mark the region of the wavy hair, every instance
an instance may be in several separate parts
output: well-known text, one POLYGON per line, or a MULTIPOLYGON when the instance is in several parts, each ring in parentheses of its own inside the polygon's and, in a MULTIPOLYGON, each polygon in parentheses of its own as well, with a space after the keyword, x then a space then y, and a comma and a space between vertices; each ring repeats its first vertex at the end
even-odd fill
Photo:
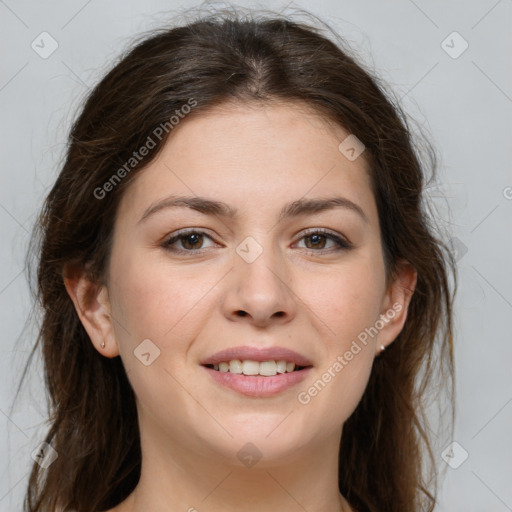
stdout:
POLYGON ((101 199, 98 192, 158 127, 166 124, 192 98, 196 103, 191 116, 228 102, 300 101, 362 140, 378 211, 387 273, 392 276, 400 259, 405 259, 417 270, 417 282, 403 331, 381 356, 377 357, 366 389, 360 403, 344 425, 339 455, 339 490, 358 512, 401 512, 432 511, 436 503, 437 475, 425 414, 427 400, 438 387, 448 389, 453 419, 454 403, 452 320, 453 292, 449 277, 456 274, 452 256, 438 235, 423 194, 429 169, 435 175, 436 157, 431 145, 416 144, 407 118, 398 101, 364 65, 358 62, 340 36, 336 41, 315 26, 280 15, 242 15, 220 11, 183 24, 154 30, 135 41, 85 98, 70 131, 64 162, 36 223, 30 251, 38 256, 35 301, 43 309, 41 324, 25 372, 36 350, 41 351, 49 403, 49 428, 45 439, 60 455, 46 470, 34 462, 24 503, 27 512, 51 512, 70 509, 80 512, 104 511, 122 502, 138 484, 141 467, 141 452, 135 398, 120 358, 105 358, 96 351, 78 317, 62 280, 67 268, 84 268, 91 280, 105 283, 117 206, 127 186, 158 154, 172 131, 165 131, 141 163, 133 166, 101 199))

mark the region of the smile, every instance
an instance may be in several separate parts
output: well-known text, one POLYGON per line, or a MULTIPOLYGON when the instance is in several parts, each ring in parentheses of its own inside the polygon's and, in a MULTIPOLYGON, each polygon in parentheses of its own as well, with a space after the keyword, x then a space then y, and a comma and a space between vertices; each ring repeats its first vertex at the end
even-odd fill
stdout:
MULTIPOLYGON (((219 369, 214 369, 214 365, 202 365, 201 367, 205 370, 216 385, 233 390, 239 394, 251 397, 266 398, 275 396, 301 383, 309 374, 313 367, 311 366, 305 367, 295 366, 291 372, 278 373, 270 375, 263 375, 258 372, 262 371, 265 372, 265 363, 274 363, 277 372, 277 362, 271 361, 265 361, 258 364, 257 373, 253 373, 249 375, 244 374, 242 365, 242 373, 233 373, 226 368, 227 362, 223 366, 224 372, 220 368, 221 363, 219 363, 219 369), (263 370, 260 369, 263 362, 263 370)), ((254 361, 249 361, 249 363, 254 363, 254 361)))
POLYGON ((228 372, 234 374, 249 376, 264 376, 268 377, 277 375, 278 374, 290 373, 301 370, 306 367, 297 365, 293 362, 289 362, 285 360, 280 360, 276 361, 272 360, 259 362, 252 360, 239 360, 236 359, 228 361, 224 361, 217 364, 207 365, 206 366, 220 372, 228 372))

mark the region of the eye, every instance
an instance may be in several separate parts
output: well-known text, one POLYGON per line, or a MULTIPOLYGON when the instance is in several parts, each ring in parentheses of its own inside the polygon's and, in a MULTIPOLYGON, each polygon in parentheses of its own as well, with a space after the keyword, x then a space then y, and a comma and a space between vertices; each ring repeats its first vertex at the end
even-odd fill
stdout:
MULTIPOLYGON (((352 245, 347 241, 341 237, 329 231, 321 229, 310 230, 299 239, 309 241, 305 246, 309 253, 332 252, 351 249, 352 245), (334 247, 330 249, 324 247, 328 241, 334 242, 334 247)), ((162 243, 162 247, 170 251, 182 254, 200 252, 204 249, 204 238, 211 240, 213 239, 204 232, 199 230, 180 231, 162 243), (176 247, 175 243, 179 243, 182 247, 176 247)))
POLYGON ((341 237, 329 231, 321 229, 316 229, 305 234, 300 240, 309 240, 310 242, 306 244, 306 249, 313 249, 308 251, 313 253, 330 250, 329 249, 325 249, 326 241, 330 241, 334 243, 334 251, 347 250, 353 246, 350 243, 341 237))
POLYGON ((203 231, 193 230, 178 233, 165 241, 162 245, 165 249, 179 253, 186 253, 197 252, 202 249, 203 241, 204 238, 213 239, 203 231), (182 247, 183 248, 172 247, 176 242, 180 242, 182 247))

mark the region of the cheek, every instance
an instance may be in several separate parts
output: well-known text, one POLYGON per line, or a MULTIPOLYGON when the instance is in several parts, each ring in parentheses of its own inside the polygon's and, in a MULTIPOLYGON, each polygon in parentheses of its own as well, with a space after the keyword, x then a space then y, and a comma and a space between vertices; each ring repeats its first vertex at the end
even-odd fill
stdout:
POLYGON ((361 258, 337 272, 334 278, 332 273, 316 282, 318 286, 314 295, 310 295, 309 305, 321 320, 322 331, 325 335, 324 342, 324 357, 316 379, 311 387, 300 390, 303 394, 298 396, 299 403, 308 408, 325 411, 321 415, 323 423, 317 427, 328 430, 342 424, 353 412, 365 391, 372 368, 374 357, 375 338, 367 334, 379 317, 385 280, 383 263, 376 258, 361 258))
MULTIPOLYGON (((121 357, 133 389, 140 405, 149 411, 161 411, 169 422, 178 409, 186 416, 185 411, 194 411, 196 404, 183 389, 183 375, 188 363, 187 356, 191 341, 196 339, 205 322, 206 312, 212 308, 212 289, 218 281, 218 276, 204 273, 198 278, 198 269, 172 268, 164 262, 151 260, 146 255, 126 254, 117 258, 111 272, 111 282, 117 338, 121 357), (148 351, 150 355, 147 367, 139 356, 148 351)), ((192 391, 194 387, 193 383, 187 383, 186 388, 192 391)), ((179 429, 179 421, 173 428, 179 429)))
POLYGON ((371 372, 373 360, 373 353, 369 347, 360 346, 360 352, 353 354, 352 359, 349 361, 344 354, 337 362, 339 365, 333 364, 327 372, 323 374, 321 380, 327 380, 327 376, 331 379, 326 386, 330 386, 329 390, 325 395, 324 407, 325 415, 324 419, 325 423, 335 426, 342 424, 349 418, 359 403, 365 391, 371 372))
POLYGON ((336 333, 331 342, 325 345, 326 353, 313 381, 309 387, 301 389, 297 397, 299 403, 312 411, 311 416, 318 418, 317 429, 329 432, 336 429, 348 419, 358 405, 365 390, 370 376, 374 359, 374 348, 371 338, 361 341, 365 327, 371 324, 368 313, 357 311, 353 314, 348 309, 330 322, 335 327, 336 333))
POLYGON ((113 313, 122 326, 116 329, 116 334, 122 345, 132 350, 144 339, 149 338, 164 352, 171 345, 174 352, 186 349, 186 340, 193 339, 195 333, 194 329, 199 329, 200 323, 195 317, 201 314, 208 302, 208 293, 214 287, 217 279, 204 272, 199 279, 196 270, 182 267, 172 267, 159 259, 150 259, 141 251, 140 257, 135 254, 122 256, 117 259, 111 273, 111 285, 113 292, 113 313))
MULTIPOLYGON (((315 277, 314 294, 308 293, 310 306, 325 324, 325 330, 337 351, 343 350, 350 345, 351 340, 357 338, 358 334, 375 323, 381 310, 385 279, 383 263, 376 258, 361 258, 357 257, 335 271, 330 271, 322 277, 315 277)), ((310 278, 305 278, 302 287, 304 292, 308 289, 312 289, 310 278)))

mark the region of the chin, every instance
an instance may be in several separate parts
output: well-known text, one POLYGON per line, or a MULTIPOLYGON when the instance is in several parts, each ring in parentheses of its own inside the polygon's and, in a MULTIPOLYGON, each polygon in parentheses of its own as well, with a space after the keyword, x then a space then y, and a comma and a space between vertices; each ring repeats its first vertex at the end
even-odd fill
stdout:
POLYGON ((270 415, 252 414, 243 416, 223 424, 233 437, 219 430, 214 440, 212 436, 204 440, 218 456, 224 458, 227 464, 244 465, 251 467, 257 463, 258 468, 277 466, 291 463, 300 457, 299 448, 304 448, 316 438, 311 429, 299 431, 295 428, 291 428, 290 418, 286 418, 286 414, 278 416, 270 415))

